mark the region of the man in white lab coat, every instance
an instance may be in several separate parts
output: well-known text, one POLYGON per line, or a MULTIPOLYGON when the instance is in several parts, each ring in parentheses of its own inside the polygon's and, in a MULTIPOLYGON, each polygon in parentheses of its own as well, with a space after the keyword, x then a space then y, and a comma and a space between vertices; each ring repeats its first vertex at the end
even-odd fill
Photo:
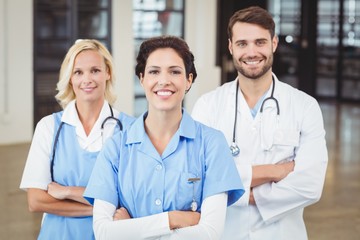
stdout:
POLYGON ((229 42, 228 47, 239 76, 233 81, 225 84, 199 98, 194 107, 192 115, 195 119, 205 124, 220 130, 225 134, 244 185, 246 192, 242 198, 228 209, 223 239, 229 240, 244 239, 268 239, 272 240, 307 239, 307 234, 303 218, 303 209, 319 200, 322 192, 328 160, 322 114, 319 105, 315 99, 307 94, 279 81, 272 71, 273 56, 278 44, 278 39, 275 35, 275 25, 270 13, 256 6, 237 11, 230 19, 228 28, 229 42))

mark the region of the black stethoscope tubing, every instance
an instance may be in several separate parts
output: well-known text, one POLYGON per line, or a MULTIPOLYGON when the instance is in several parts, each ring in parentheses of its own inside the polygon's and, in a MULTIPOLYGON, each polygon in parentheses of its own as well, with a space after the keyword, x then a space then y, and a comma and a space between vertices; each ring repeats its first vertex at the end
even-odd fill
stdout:
POLYGON ((267 98, 263 100, 263 101, 260 108, 260 113, 264 112, 263 111, 264 103, 269 100, 273 100, 275 102, 277 110, 277 114, 279 117, 280 113, 280 110, 279 105, 277 100, 274 96, 275 82, 274 77, 272 77, 273 84, 271 93, 270 97, 267 98))
POLYGON ((235 111, 233 131, 233 136, 232 143, 230 147, 230 150, 233 156, 237 156, 240 152, 240 149, 236 143, 236 132, 237 116, 238 100, 239 84, 239 80, 237 79, 236 89, 235 100, 235 111))
MULTIPOLYGON (((240 152, 240 149, 236 143, 236 132, 237 116, 238 100, 239 84, 239 80, 237 79, 236 89, 235 100, 235 113, 233 129, 233 136, 232 143, 230 147, 230 150, 233 156, 237 156, 240 152)), ((273 76, 272 79, 273 84, 270 97, 266 98, 262 103, 260 107, 260 113, 262 113, 265 102, 269 100, 273 100, 275 102, 277 110, 277 114, 279 117, 280 113, 280 110, 279 105, 277 99, 274 97, 275 81, 273 76)))
MULTIPOLYGON (((54 177, 53 173, 54 163, 56 148, 59 137, 60 131, 64 123, 65 122, 61 122, 56 134, 53 147, 52 156, 50 167, 51 178, 53 182, 54 181, 54 177)), ((101 125, 101 131, 103 131, 105 123, 109 120, 111 119, 115 120, 120 129, 121 132, 123 128, 121 121, 117 118, 115 118, 113 112, 112 108, 109 103, 109 107, 111 114, 112 115, 105 118, 101 125)))

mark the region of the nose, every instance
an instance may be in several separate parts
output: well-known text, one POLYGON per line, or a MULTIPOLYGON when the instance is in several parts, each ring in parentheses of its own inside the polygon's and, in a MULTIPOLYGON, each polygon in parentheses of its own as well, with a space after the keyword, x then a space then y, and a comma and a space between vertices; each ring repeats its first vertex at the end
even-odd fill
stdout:
POLYGON ((92 77, 91 73, 89 73, 85 72, 84 74, 83 72, 82 79, 82 83, 86 85, 90 84, 92 81, 92 77))
POLYGON ((158 77, 158 85, 161 86, 165 86, 169 84, 169 82, 168 78, 166 74, 159 74, 158 77))
POLYGON ((254 44, 249 44, 247 48, 247 54, 251 56, 257 55, 256 54, 257 50, 257 46, 254 44))

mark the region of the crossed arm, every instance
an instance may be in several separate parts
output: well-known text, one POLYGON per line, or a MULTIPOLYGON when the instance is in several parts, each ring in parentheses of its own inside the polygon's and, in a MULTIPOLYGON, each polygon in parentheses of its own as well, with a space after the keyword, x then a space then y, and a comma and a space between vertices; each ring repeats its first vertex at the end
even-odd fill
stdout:
POLYGON ((256 205, 256 203, 253 194, 252 188, 269 182, 277 182, 285 178, 288 174, 294 170, 295 162, 291 161, 289 162, 274 164, 256 165, 252 167, 252 179, 250 187, 251 187, 250 195, 249 200, 249 204, 256 205))
POLYGON ((226 213, 227 201, 227 193, 223 193, 207 197, 202 204, 201 210, 201 214, 187 211, 170 211, 144 217, 136 218, 131 218, 124 207, 116 210, 114 205, 102 200, 95 200, 94 207, 94 231, 96 239, 117 239, 120 235, 125 239, 178 239, 219 239, 223 231, 226 213))
POLYGON ((54 182, 53 182, 48 185, 48 191, 42 189, 34 188, 29 188, 27 192, 28 204, 30 212, 44 212, 57 215, 71 217, 88 216, 92 216, 92 206, 82 197, 85 187, 75 187, 63 186, 54 182))
MULTIPOLYGON (((186 211, 169 211, 168 213, 169 225, 170 230, 171 230, 192 226, 197 225, 200 219, 200 213, 198 212, 186 211)), ((113 218, 114 221, 121 220, 131 219, 131 217, 128 212, 125 208, 121 207, 115 211, 113 218)))

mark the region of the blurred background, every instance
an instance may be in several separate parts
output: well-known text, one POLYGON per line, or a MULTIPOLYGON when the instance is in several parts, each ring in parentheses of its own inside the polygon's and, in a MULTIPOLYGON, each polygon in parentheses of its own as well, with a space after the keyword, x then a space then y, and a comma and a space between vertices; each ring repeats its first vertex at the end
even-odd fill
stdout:
POLYGON ((199 96, 226 82, 234 79, 236 75, 227 47, 227 24, 230 17, 236 10, 256 4, 268 10, 274 17, 280 42, 275 57, 273 69, 279 79, 312 95, 319 101, 324 116, 329 154, 329 165, 322 199, 316 204, 307 208, 304 213, 309 233, 309 239, 358 239, 360 232, 360 75, 360 0, 173 0, 0 0, 0 213, 0 239, 36 239, 42 215, 29 213, 27 209, 26 194, 18 189, 29 146, 35 125, 42 117, 60 109, 54 97, 60 66, 66 52, 76 39, 93 38, 100 40, 108 47, 114 57, 117 80, 116 86, 118 97, 115 108, 138 117, 146 108, 145 96, 134 73, 135 57, 142 41, 150 37, 165 34, 176 35, 186 40, 195 56, 198 73, 198 79, 185 99, 184 106, 190 113, 194 103, 199 96))

